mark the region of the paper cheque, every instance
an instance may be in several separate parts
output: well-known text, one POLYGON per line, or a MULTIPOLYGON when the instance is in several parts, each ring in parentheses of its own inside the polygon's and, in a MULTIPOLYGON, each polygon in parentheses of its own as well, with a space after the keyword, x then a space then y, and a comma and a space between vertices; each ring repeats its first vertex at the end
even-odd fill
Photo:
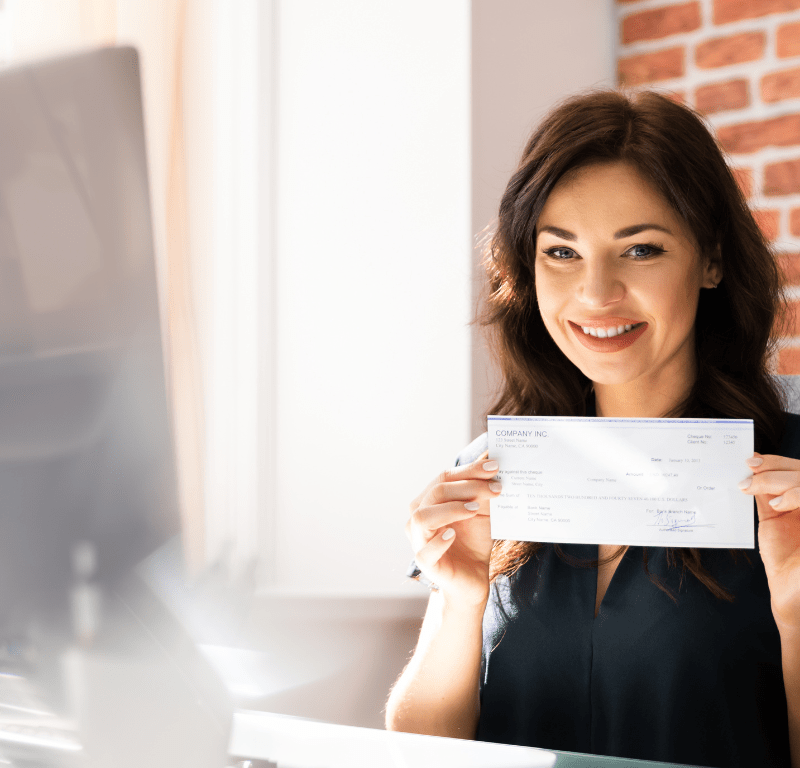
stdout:
POLYGON ((753 420, 673 419, 638 419, 575 417, 526 417, 488 416, 489 457, 499 461, 503 492, 491 502, 491 538, 551 542, 693 547, 754 548, 754 498, 742 493, 736 485, 751 474, 744 461, 753 455, 753 420))

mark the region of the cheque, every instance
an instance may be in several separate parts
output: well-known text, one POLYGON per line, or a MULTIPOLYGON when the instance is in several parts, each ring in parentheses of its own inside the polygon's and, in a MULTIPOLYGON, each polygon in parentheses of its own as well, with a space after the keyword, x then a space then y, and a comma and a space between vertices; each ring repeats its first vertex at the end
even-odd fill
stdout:
POLYGON ((691 419, 651 419, 488 416, 489 457, 499 461, 503 492, 491 501, 491 538, 548 542, 693 547, 754 548, 754 499, 741 493, 736 484, 751 474, 744 461, 754 453, 753 420, 691 419))

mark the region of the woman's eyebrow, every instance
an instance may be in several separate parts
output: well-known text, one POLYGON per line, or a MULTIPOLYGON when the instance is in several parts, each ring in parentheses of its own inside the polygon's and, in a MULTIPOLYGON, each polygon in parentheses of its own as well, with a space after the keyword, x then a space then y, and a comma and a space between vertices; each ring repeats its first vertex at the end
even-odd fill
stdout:
MULTIPOLYGON (((656 230, 674 236, 673 232, 664 226, 654 223, 643 223, 624 228, 618 231, 614 235, 614 239, 622 239, 627 238, 648 230, 656 230)), ((573 241, 577 241, 578 237, 573 233, 564 229, 552 226, 544 226, 539 229, 539 233, 548 233, 565 240, 573 241)))
POLYGON ((564 240, 577 241, 577 236, 569 231, 557 227, 549 226, 544 226, 539 229, 539 233, 549 233, 564 240))
POLYGON ((661 225, 653 223, 643 223, 645 224, 634 225, 617 231, 614 236, 615 239, 624 239, 648 230, 655 230, 663 232, 669 235, 674 235, 669 229, 661 225))

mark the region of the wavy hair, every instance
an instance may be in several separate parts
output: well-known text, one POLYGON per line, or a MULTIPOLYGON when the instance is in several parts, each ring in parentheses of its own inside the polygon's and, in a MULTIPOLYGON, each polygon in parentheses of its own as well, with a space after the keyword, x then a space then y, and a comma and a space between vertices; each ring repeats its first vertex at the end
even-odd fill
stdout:
MULTIPOLYGON (((784 422, 782 394, 768 368, 778 325, 783 319, 782 279, 777 263, 742 194, 718 144, 695 112, 653 91, 629 95, 613 90, 588 92, 566 100, 549 113, 527 142, 520 162, 501 199, 496 229, 484 253, 489 292, 481 322, 486 326, 502 372, 504 384, 490 413, 517 415, 585 416, 593 401, 592 383, 561 351, 546 330, 538 309, 534 277, 535 248, 538 218, 551 191, 565 174, 594 163, 622 161, 632 164, 667 201, 691 230, 702 254, 721 257, 723 280, 716 290, 701 290, 695 325, 696 380, 687 398, 668 415, 674 417, 754 419, 756 451, 773 453, 780 444, 784 422)), ((495 541, 491 566, 492 579, 512 574, 544 545, 537 542, 495 541)), ((699 548, 667 548, 667 561, 672 567, 681 561, 681 579, 689 571, 721 599, 734 599, 704 568, 699 548)), ((648 568, 646 547, 643 566, 657 586, 675 598, 648 568)), ((606 559, 573 564, 593 566, 616 559, 621 548, 606 559)), ((569 557, 556 545, 558 554, 569 561, 569 557)))

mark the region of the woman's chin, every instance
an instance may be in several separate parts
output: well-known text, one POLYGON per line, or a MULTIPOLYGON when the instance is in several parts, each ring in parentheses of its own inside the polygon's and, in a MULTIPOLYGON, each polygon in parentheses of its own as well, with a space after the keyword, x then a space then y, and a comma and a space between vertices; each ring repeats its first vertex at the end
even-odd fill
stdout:
POLYGON ((584 375, 596 385, 605 386, 623 386, 639 379, 642 372, 638 370, 632 370, 630 366, 588 364, 584 361, 573 361, 573 362, 584 375))

